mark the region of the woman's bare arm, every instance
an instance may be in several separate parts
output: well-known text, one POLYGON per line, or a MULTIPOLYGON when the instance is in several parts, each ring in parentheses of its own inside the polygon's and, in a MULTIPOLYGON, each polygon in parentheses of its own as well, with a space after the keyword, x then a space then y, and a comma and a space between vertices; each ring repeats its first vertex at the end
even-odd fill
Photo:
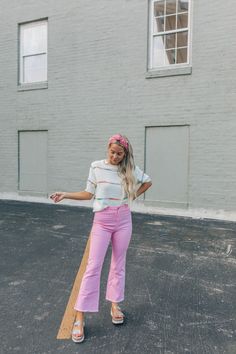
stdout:
POLYGON ((82 192, 56 192, 49 196, 55 203, 62 201, 64 199, 82 200, 90 200, 93 198, 93 194, 85 191, 80 191, 82 192))
POLYGON ((146 182, 142 184, 137 191, 136 194, 137 197, 141 195, 142 194, 151 187, 152 183, 153 182, 146 182))

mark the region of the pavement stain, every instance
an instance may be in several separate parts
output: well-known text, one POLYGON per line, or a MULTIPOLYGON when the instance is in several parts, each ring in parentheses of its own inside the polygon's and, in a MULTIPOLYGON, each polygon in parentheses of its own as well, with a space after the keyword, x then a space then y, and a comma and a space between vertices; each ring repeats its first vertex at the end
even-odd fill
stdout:
POLYGON ((49 316, 50 312, 44 312, 40 315, 34 315, 34 319, 38 321, 42 321, 43 320, 49 316))
POLYGON ((163 224, 161 222, 157 221, 150 221, 148 222, 145 223, 149 225, 161 226, 163 224))
POLYGON ((62 229, 66 227, 66 225, 57 224, 59 225, 54 225, 51 227, 55 230, 58 230, 62 229))
POLYGON ((11 282, 10 281, 9 286, 16 286, 21 285, 26 283, 26 280, 19 280, 11 282))

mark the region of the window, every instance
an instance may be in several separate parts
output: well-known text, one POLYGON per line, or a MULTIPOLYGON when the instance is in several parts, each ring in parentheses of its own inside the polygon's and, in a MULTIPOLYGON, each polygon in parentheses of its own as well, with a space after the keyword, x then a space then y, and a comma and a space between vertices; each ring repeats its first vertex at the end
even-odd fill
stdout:
POLYGON ((149 38, 149 63, 148 68, 151 69, 168 68, 173 66, 177 67, 184 64, 189 64, 189 12, 190 0, 150 0, 149 19, 149 29, 150 33, 149 38))
POLYGON ((20 71, 19 80, 20 84, 23 84, 39 82, 43 82, 47 81, 47 19, 42 21, 37 21, 20 25, 19 37, 20 43, 20 71))

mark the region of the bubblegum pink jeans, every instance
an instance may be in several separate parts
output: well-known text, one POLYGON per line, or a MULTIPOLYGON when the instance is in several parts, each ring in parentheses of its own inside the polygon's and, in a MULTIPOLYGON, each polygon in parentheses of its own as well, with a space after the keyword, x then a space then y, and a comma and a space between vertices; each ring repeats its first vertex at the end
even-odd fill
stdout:
POLYGON ((99 307, 100 277, 105 255, 111 240, 112 246, 112 255, 106 291, 106 299, 112 302, 119 302, 124 300, 125 274, 126 252, 131 238, 132 228, 131 212, 127 204, 119 207, 109 207, 95 213, 91 234, 89 255, 86 270, 82 280, 80 289, 74 308, 75 310, 85 312, 98 312, 99 307))

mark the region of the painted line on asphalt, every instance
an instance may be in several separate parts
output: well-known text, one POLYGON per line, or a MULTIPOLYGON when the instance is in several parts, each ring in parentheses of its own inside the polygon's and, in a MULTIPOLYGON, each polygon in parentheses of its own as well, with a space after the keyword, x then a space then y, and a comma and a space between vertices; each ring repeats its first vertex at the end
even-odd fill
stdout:
POLYGON ((80 266, 76 277, 74 283, 70 296, 60 327, 57 335, 57 339, 71 339, 71 334, 73 326, 74 320, 75 322, 76 311, 74 308, 75 303, 80 287, 83 275, 85 271, 87 263, 89 252, 90 236, 89 238, 86 245, 86 246, 80 266))

